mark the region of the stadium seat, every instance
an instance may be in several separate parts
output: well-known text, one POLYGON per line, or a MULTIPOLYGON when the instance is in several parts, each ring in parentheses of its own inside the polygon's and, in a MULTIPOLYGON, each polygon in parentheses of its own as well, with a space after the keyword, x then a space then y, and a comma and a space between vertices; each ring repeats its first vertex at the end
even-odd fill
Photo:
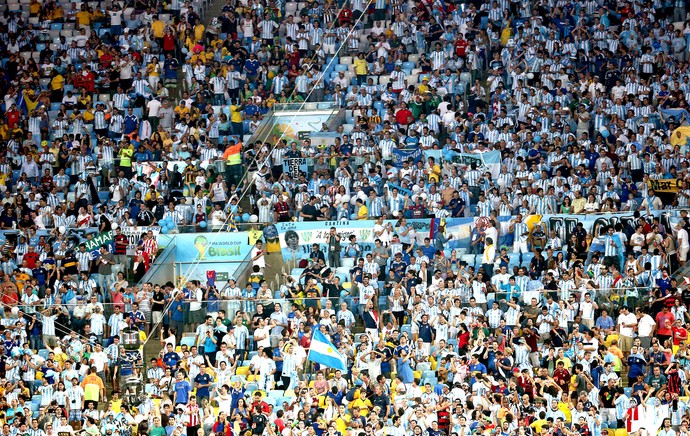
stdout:
POLYGON ((422 385, 423 383, 424 385, 428 383, 432 386, 436 386, 438 383, 438 379, 435 377, 431 378, 429 378, 423 379, 422 385))
POLYGON ((422 372, 422 378, 427 379, 436 377, 436 372, 431 370, 426 370, 422 372))
POLYGON ((196 338, 187 336, 188 337, 182 337, 180 343, 180 345, 186 345, 187 347, 191 347, 195 345, 196 345, 196 338))
POLYGON ((429 363, 425 362, 421 362, 417 364, 416 369, 417 371, 426 372, 424 371, 429 371, 431 370, 431 366, 429 363))
POLYGON ((467 263, 467 265, 472 266, 474 266, 477 260, 477 256, 473 254, 463 254, 461 258, 462 261, 467 263))

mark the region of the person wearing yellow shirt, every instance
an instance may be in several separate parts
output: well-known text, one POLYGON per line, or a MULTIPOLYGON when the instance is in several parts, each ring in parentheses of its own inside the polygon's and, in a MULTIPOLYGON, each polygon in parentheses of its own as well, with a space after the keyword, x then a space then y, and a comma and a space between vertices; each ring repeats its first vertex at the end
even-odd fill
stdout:
POLYGON ((89 123, 93 121, 95 117, 93 107, 92 109, 91 103, 88 103, 86 108, 82 114, 83 118, 85 122, 89 123))
POLYGON ((41 8, 41 4, 36 0, 32 0, 29 8, 31 17, 38 16, 39 13, 41 8))
POLYGON ((244 108, 244 103, 241 105, 230 105, 230 118, 233 134, 239 135, 241 139, 243 136, 243 124, 242 111, 244 108))
POLYGON ((441 173, 441 169, 439 165, 435 161, 435 157, 429 157, 428 160, 427 165, 429 181, 434 182, 438 184, 440 181, 441 173))
POLYGON ((158 15, 154 15, 153 20, 151 23, 151 31, 155 39, 158 40, 160 46, 162 47, 162 40, 164 35, 165 25, 163 21, 159 19, 158 15))
POLYGON ((204 39, 205 30, 205 26, 200 23, 195 26, 194 27, 194 35, 197 41, 203 41, 204 39))
POLYGON ((131 143, 126 143, 120 150, 117 155, 120 159, 119 169, 122 170, 127 178, 131 177, 132 161, 132 157, 134 153, 134 148, 131 143))
POLYGON ((358 210, 356 215, 356 219, 359 220, 364 220, 368 219, 368 209, 361 199, 356 199, 356 203, 358 210))
POLYGON ((90 27, 93 17, 93 13, 89 12, 86 5, 82 3, 81 9, 76 15, 76 21, 79 26, 85 26, 90 27))
POLYGON ((418 86, 417 90, 420 95, 424 95, 425 93, 430 92, 430 88, 428 84, 429 79, 425 76, 422 80, 422 84, 418 86))
POLYGON ((532 429, 536 430, 536 434, 539 435, 541 434, 542 427, 547 424, 547 420, 545 419, 546 413, 542 411, 543 412, 539 412, 539 419, 538 419, 534 421, 529 425, 532 429))
POLYGON ((586 199, 584 198, 579 190, 576 190, 575 193, 576 198, 572 201, 572 211, 574 214, 578 214, 583 212, 586 203, 586 199))
MULTIPOLYGON (((359 398, 355 399, 350 405, 349 409, 356 413, 357 409, 365 418, 369 413, 373 405, 371 401, 366 397, 366 393, 365 389, 361 389, 360 392, 359 398)), ((353 418, 357 417, 355 415, 353 418)))
POLYGON ((151 61, 147 66, 147 75, 148 81, 152 90, 158 90, 158 84, 160 80, 160 64, 157 57, 154 56, 151 61))
POLYGON ((177 116, 181 119, 185 117, 190 111, 190 109, 186 106, 186 102, 183 100, 181 100, 179 105, 175 107, 173 111, 174 111, 177 116))
POLYGON ((362 85, 366 83, 366 77, 368 73, 368 63, 364 56, 364 53, 360 52, 357 58, 353 63, 355 74, 358 76, 359 84, 362 85))
POLYGON ((50 16, 52 21, 61 22, 61 21, 64 17, 64 10, 60 4, 56 4, 55 8, 52 11, 50 16))
POLYGON ((65 79, 62 75, 59 74, 57 70, 54 70, 52 76, 50 84, 51 90, 51 102, 61 102, 63 98, 63 94, 65 79))

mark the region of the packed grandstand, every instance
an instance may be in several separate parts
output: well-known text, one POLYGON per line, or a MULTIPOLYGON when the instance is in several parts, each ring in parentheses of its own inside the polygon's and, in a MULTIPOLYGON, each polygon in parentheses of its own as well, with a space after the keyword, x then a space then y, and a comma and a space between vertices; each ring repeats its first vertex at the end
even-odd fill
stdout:
POLYGON ((690 244, 690 112, 690 27, 686 0, 596 1, 313 0, 73 1, 7 0, 0 3, 0 194, 0 336, 0 422, 3 436, 364 436, 626 436, 690 436, 690 278, 686 265, 690 244), (189 261, 181 277, 160 272, 174 243, 189 261), (203 262, 209 256, 243 261, 241 268, 203 262))

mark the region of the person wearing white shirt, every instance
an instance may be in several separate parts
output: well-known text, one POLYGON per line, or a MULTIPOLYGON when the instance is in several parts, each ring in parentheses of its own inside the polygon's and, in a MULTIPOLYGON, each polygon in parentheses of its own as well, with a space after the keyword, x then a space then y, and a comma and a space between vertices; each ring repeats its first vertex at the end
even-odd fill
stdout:
MULTIPOLYGON (((647 349, 651 347, 651 339, 656 323, 653 317, 648 314, 643 312, 640 308, 636 308, 636 313, 638 332, 638 338, 640 339, 642 347, 647 349)), ((620 323, 620 316, 619 321, 620 323)))
POLYGON ((621 309, 617 322, 617 326, 620 337, 619 344, 621 349, 624 353, 629 352, 632 346, 634 332, 634 328, 638 325, 638 319, 634 314, 630 313, 628 308, 624 305, 621 309))
POLYGON ((101 344, 97 343, 95 346, 95 350, 90 356, 90 364, 96 367, 96 370, 99 376, 103 379, 105 374, 104 372, 108 363, 108 358, 107 354, 103 350, 101 344))

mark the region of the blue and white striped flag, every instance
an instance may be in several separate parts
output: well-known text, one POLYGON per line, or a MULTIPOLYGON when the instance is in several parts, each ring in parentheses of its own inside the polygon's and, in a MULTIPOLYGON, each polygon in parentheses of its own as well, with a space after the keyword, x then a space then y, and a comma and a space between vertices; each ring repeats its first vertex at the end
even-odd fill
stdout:
POLYGON ((309 352, 308 359, 314 362, 324 366, 345 371, 347 371, 347 362, 345 357, 340 353, 332 342, 330 342, 326 336, 317 329, 313 334, 309 352))

